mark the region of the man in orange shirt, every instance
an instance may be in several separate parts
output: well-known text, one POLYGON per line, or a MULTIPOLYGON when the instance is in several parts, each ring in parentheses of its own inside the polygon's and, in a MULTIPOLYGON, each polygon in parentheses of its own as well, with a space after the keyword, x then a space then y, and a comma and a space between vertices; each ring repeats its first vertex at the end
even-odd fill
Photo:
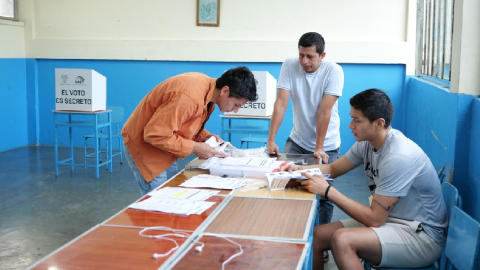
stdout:
POLYGON ((217 104, 221 112, 235 112, 248 101, 252 102, 257 100, 256 88, 254 76, 247 67, 238 67, 227 71, 218 79, 212 78, 200 73, 185 73, 170 78, 157 85, 151 92, 146 95, 126 122, 122 131, 125 145, 124 150, 125 156, 134 174, 143 195, 158 187, 177 173, 177 158, 184 158, 193 153, 203 160, 221 154, 204 142, 212 136, 219 142, 223 141, 217 135, 213 135, 204 128, 205 124, 217 104))

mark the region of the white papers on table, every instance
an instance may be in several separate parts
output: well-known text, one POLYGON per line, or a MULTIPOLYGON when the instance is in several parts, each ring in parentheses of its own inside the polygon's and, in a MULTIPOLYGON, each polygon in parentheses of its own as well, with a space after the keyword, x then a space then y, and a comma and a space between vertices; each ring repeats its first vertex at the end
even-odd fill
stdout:
POLYGON ((206 170, 215 165, 219 163, 220 162, 220 158, 216 157, 210 157, 212 158, 208 158, 205 162, 200 165, 199 166, 200 169, 204 169, 206 170))
MULTIPOLYGON (((311 175, 322 175, 321 169, 317 168, 309 169, 289 172, 287 171, 278 172, 274 172, 265 174, 265 178, 267 179, 268 185, 270 190, 284 190, 287 185, 290 181, 295 181, 300 182, 298 181, 308 179, 300 174, 303 172, 305 172, 311 175)), ((323 178, 332 180, 329 178, 330 174, 323 174, 323 178)))
POLYGON ((281 166, 283 166, 289 161, 276 161, 276 158, 245 157, 227 157, 220 161, 220 162, 209 168, 210 174, 222 176, 236 177, 259 178, 264 178, 265 173, 273 172, 281 166))
POLYGON ((228 189, 235 189, 240 188, 254 182, 254 179, 242 178, 226 178, 218 176, 204 174, 200 174, 191 178, 180 185, 181 187, 200 188, 228 189))
POLYGON ((147 199, 140 202, 134 203, 129 206, 129 208, 150 211, 156 211, 181 215, 200 214, 215 204, 215 202, 199 201, 190 200, 186 199, 185 200, 164 198, 156 197, 151 197, 147 199))
POLYGON ((195 189, 191 189, 176 187, 165 187, 165 188, 153 190, 146 195, 153 197, 173 198, 176 199, 188 199, 192 200, 201 201, 205 200, 220 192, 218 191, 203 190, 195 189))
POLYGON ((271 158, 249 157, 227 157, 220 161, 221 166, 222 165, 239 166, 245 166, 254 167, 252 166, 261 167, 268 167, 277 159, 275 158, 271 158))
POLYGON ((215 202, 203 201, 216 194, 220 191, 188 189, 175 187, 166 187, 161 189, 153 191, 147 194, 151 197, 139 202, 135 202, 128 207, 130 208, 149 211, 156 211, 181 215, 200 214, 215 204, 215 202))
POLYGON ((208 159, 198 167, 204 169, 209 169, 213 166, 217 165, 230 166, 237 166, 260 167, 269 167, 277 158, 271 158, 249 157, 228 157, 222 158, 216 157, 212 157, 208 159))

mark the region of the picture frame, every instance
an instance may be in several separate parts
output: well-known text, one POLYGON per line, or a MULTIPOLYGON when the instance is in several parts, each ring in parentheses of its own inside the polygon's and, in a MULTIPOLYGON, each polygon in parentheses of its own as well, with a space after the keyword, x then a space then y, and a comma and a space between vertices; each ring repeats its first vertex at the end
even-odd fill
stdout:
POLYGON ((220 19, 220 0, 197 0, 196 19, 197 17, 196 24, 198 26, 202 26, 219 27, 220 19))

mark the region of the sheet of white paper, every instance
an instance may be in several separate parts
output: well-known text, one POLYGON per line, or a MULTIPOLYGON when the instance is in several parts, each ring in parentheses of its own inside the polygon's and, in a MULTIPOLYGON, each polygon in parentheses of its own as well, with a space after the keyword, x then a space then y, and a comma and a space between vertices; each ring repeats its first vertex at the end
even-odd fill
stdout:
POLYGON ((202 201, 205 200, 218 193, 220 191, 215 191, 195 189, 189 189, 177 187, 167 187, 151 191, 148 195, 154 197, 170 198, 179 199, 186 199, 202 201))
POLYGON ((199 166, 200 169, 208 169, 213 166, 220 162, 222 160, 218 157, 212 157, 208 159, 205 162, 200 165, 199 166))
POLYGON ((242 166, 249 166, 266 167, 270 166, 276 159, 277 158, 269 158, 249 157, 226 157, 221 161, 221 165, 242 166))
POLYGON ((180 186, 184 187, 188 187, 192 188, 197 187, 221 189, 235 189, 240 188, 253 182, 253 179, 243 178, 225 178, 217 176, 203 174, 201 175, 195 176, 184 182, 180 186))
POLYGON ((206 143, 213 148, 217 147, 218 145, 218 144, 215 137, 213 136, 210 137, 210 138, 205 141, 205 143, 206 143))
POLYGON ((214 202, 198 201, 183 199, 177 199, 157 197, 151 197, 145 200, 131 204, 129 207, 130 208, 149 211, 156 211, 181 215, 200 214, 204 211, 216 203, 214 202))

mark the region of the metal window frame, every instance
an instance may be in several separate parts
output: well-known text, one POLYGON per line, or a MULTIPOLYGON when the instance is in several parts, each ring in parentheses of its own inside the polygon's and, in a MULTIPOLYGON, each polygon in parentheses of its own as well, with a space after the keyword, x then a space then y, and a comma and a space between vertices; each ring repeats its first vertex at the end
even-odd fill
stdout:
POLYGON ((17 0, 13 0, 12 2, 13 6, 13 15, 12 17, 8 17, 0 16, 0 19, 8 20, 12 20, 17 21, 18 19, 18 5, 17 0))
POLYGON ((417 33, 416 56, 416 75, 424 75, 448 81, 451 79, 451 60, 453 21, 453 10, 454 0, 417 0, 417 33))

